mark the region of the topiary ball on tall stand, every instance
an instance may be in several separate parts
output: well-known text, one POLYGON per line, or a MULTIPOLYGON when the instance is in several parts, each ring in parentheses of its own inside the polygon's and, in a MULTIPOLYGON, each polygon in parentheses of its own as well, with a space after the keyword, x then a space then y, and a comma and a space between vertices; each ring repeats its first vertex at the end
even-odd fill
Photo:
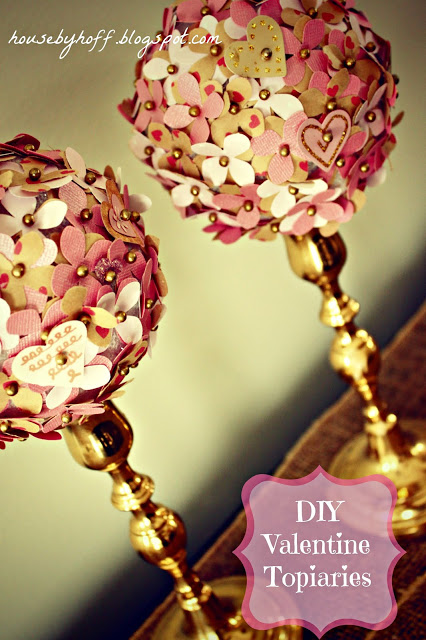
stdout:
POLYGON ((223 243, 232 244, 244 236, 267 242, 283 237, 292 269, 301 277, 318 285, 324 297, 320 319, 337 332, 331 349, 331 362, 336 371, 358 391, 363 403, 364 432, 340 451, 329 470, 335 475, 348 478, 383 472, 395 482, 399 494, 393 522, 396 535, 411 535, 426 528, 426 503, 422 488, 426 475, 425 445, 421 425, 412 422, 400 424, 376 393, 380 355, 373 338, 353 322, 360 305, 340 290, 337 278, 347 255, 338 228, 364 207, 366 187, 382 183, 386 175, 386 161, 395 144, 394 128, 402 116, 390 117, 397 98, 397 78, 391 74, 390 44, 374 32, 366 16, 356 8, 354 0, 268 0, 264 3, 246 0, 184 0, 165 10, 162 31, 136 67, 135 95, 120 105, 120 111, 134 127, 130 148, 171 194, 172 200, 183 218, 200 218, 206 223, 204 230, 223 243))

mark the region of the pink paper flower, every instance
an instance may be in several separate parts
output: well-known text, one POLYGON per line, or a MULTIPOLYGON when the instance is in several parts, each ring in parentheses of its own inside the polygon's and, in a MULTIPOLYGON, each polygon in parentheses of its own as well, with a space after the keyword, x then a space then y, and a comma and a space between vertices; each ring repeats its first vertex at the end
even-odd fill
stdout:
POLYGON ((15 337, 18 342, 8 355, 12 357, 21 351, 21 350, 30 346, 39 345, 43 343, 41 336, 43 331, 50 331, 51 328, 63 320, 67 316, 60 310, 60 302, 50 306, 42 321, 40 315, 36 309, 29 308, 13 313, 9 318, 7 322, 7 331, 15 337), (19 336, 23 336, 20 340, 19 336))
POLYGON ((230 6, 230 17, 225 20, 225 30, 228 35, 235 40, 239 40, 245 38, 248 23, 259 14, 269 16, 279 23, 281 18, 281 13, 282 9, 279 0, 267 0, 258 4, 256 9, 250 4, 243 0, 233 0, 230 6))
MULTIPOLYGON (((46 421, 42 426, 42 432, 44 433, 39 435, 47 434, 54 435, 52 432, 56 429, 63 427, 62 418, 63 413, 69 414, 73 420, 73 421, 83 416, 89 416, 104 413, 105 409, 102 403, 97 403, 93 402, 87 403, 68 404, 78 395, 78 391, 73 390, 69 396, 67 405, 64 403, 52 409, 48 410, 43 413, 43 416, 54 415, 51 419, 46 421)), ((58 432, 57 435, 61 435, 58 432)))
POLYGON ((95 266, 94 271, 100 281, 104 280, 106 271, 113 270, 116 274, 116 281, 118 285, 124 280, 133 277, 140 281, 146 262, 141 253, 135 253, 135 257, 134 262, 129 263, 126 259, 129 249, 122 240, 117 239, 109 246, 106 257, 101 258, 95 266))
MULTIPOLYGON (((387 157, 383 148, 383 140, 379 139, 371 148, 367 154, 363 155, 354 163, 349 172, 348 177, 349 182, 348 187, 348 197, 351 198, 355 190, 361 188, 361 191, 374 178, 374 174, 380 170, 387 157)), ((385 173, 382 171, 378 177, 377 185, 383 182, 385 178, 385 173)))
POLYGON ((287 73, 284 79, 286 86, 292 86, 299 84, 304 77, 306 64, 313 71, 327 71, 327 57, 321 50, 315 50, 319 45, 323 39, 325 34, 325 25, 323 21, 315 19, 307 22, 304 27, 301 43, 297 38, 292 31, 287 28, 282 28, 284 39, 285 50, 287 55, 292 55, 287 61, 287 73))
POLYGON ((82 218, 81 213, 83 209, 88 208, 86 196, 82 190, 77 185, 74 184, 66 186, 67 192, 66 194, 60 193, 61 197, 66 203, 68 207, 66 218, 71 225, 81 230, 85 233, 95 233, 106 238, 107 234, 101 212, 101 206, 98 204, 93 205, 89 210, 92 217, 88 220, 82 218), (70 191, 76 192, 74 191, 76 190, 83 194, 86 201, 84 204, 82 200, 79 203, 74 196, 70 196, 70 191))
POLYGON ((157 80, 152 82, 152 94, 150 91, 147 83, 142 77, 137 81, 136 86, 137 94, 141 104, 138 115, 135 121, 135 127, 137 130, 142 132, 146 130, 150 122, 163 122, 163 118, 164 114, 161 108, 163 99, 163 91, 161 83, 157 80))
POLYGON ((304 198, 295 205, 287 214, 280 224, 280 232, 287 234, 303 235, 309 232, 311 229, 325 226, 329 221, 338 221, 344 218, 346 212, 341 205, 332 201, 338 197, 339 192, 329 189, 328 190, 308 198, 304 198))
POLYGON ((276 184, 281 184, 289 180, 292 176, 295 170, 295 163, 298 160, 293 160, 293 156, 304 159, 305 155, 303 151, 299 146, 297 140, 297 132, 299 127, 307 118, 303 111, 298 111, 289 118, 284 124, 282 137, 272 129, 267 130, 263 134, 252 139, 251 144, 252 149, 255 155, 262 156, 266 156, 273 155, 268 166, 268 174, 270 181, 276 184))
POLYGON ((284 23, 294 26, 300 18, 303 15, 313 19, 317 18, 323 20, 327 23, 335 25, 340 25, 348 10, 353 4, 353 0, 350 0, 344 5, 337 0, 288 0, 282 3, 283 6, 282 17, 284 23))
MULTIPOLYGON (((237 210, 236 217, 231 218, 236 224, 244 229, 253 229, 259 222, 261 213, 259 207, 260 201, 260 197, 257 192, 257 185, 253 184, 245 186, 240 188, 240 195, 223 193, 215 195, 213 199, 214 205, 223 210, 237 210)), ((226 218, 229 220, 230 216, 226 218)))
POLYGON ((63 255, 69 264, 58 264, 55 268, 52 279, 52 287, 55 295, 62 297, 70 287, 79 285, 87 288, 90 295, 94 295, 100 288, 100 283, 90 274, 101 257, 106 254, 111 243, 109 240, 97 240, 86 253, 85 244, 85 234, 80 230, 70 226, 65 228, 61 235, 60 242, 60 248, 63 255), (79 273, 76 271, 81 267, 79 273))
POLYGON ((188 73, 181 74, 177 81, 177 87, 179 92, 187 105, 173 105, 168 108, 164 115, 164 123, 173 129, 181 129, 191 125, 190 136, 191 143, 198 143, 205 142, 208 138, 210 133, 210 129, 207 119, 211 119, 219 117, 224 107, 224 103, 222 97, 214 91, 202 102, 199 86, 194 76, 188 73))

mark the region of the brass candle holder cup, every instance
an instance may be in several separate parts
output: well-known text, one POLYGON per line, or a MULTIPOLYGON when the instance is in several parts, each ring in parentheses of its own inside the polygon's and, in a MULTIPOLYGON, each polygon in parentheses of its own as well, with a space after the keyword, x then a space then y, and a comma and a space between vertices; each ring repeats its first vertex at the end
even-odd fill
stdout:
POLYGON ((393 517, 393 529, 396 536, 406 536, 423 533, 426 529, 426 440, 422 423, 412 420, 398 420, 394 414, 390 413, 378 393, 378 375, 380 364, 379 348, 373 338, 363 329, 358 328, 353 320, 359 309, 359 304, 342 291, 338 283, 338 277, 346 258, 346 248, 339 233, 324 238, 318 231, 314 230, 304 236, 285 236, 285 242, 291 267, 296 275, 317 285, 321 290, 323 297, 320 319, 326 325, 335 329, 336 334, 331 346, 330 357, 331 364, 337 373, 357 391, 363 403, 364 431, 346 444, 334 458, 329 471, 333 476, 349 479, 380 473, 391 479, 396 486, 398 498, 393 517))
POLYGON ((168 611, 152 636, 153 640, 176 640, 180 639, 209 640, 301 640, 301 629, 295 625, 264 631, 253 630, 243 620, 240 610, 245 588, 245 578, 234 577, 217 580, 211 586, 202 582, 195 572, 188 566, 186 555, 186 534, 184 524, 178 515, 166 507, 154 503, 151 499, 154 489, 153 481, 148 477, 134 471, 127 462, 133 439, 132 430, 127 420, 112 403, 107 402, 105 413, 89 417, 80 424, 72 422, 64 431, 66 442, 73 457, 81 465, 90 469, 108 472, 113 480, 112 503, 119 511, 131 512, 130 535, 132 546, 146 561, 168 572, 173 577, 177 604, 168 611))

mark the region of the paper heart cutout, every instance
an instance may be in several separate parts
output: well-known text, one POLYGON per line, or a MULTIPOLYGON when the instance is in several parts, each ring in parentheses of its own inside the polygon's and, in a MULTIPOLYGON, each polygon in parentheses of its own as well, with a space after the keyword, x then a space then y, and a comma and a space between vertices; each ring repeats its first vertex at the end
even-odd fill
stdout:
POLYGON ((298 142, 300 146, 304 148, 306 155, 316 164, 326 171, 331 169, 340 151, 344 145, 350 133, 351 127, 351 119, 347 112, 342 110, 337 110, 328 115, 322 123, 313 118, 305 120, 299 129, 298 134, 298 142), (332 139, 328 142, 324 141, 323 135, 326 131, 332 133, 332 139))
POLYGON ((235 102, 239 103, 244 101, 245 98, 244 97, 241 93, 237 91, 233 91, 232 94, 232 101, 235 102))
POLYGON ((152 137, 158 142, 160 142, 163 134, 164 133, 160 130, 155 130, 151 132, 152 137))
POLYGON ((283 35, 280 27, 275 20, 267 16, 260 15, 248 22, 247 31, 247 41, 238 41, 231 44, 225 49, 225 63, 229 70, 242 77, 256 78, 265 77, 284 77, 287 72, 283 35))
POLYGON ((96 331, 100 336, 100 337, 104 339, 108 334, 109 333, 109 329, 104 327, 96 326, 96 331))
POLYGON ((257 115, 251 115, 249 126, 252 130, 253 129, 259 126, 260 122, 260 121, 257 115))
POLYGON ((354 42, 348 34, 346 37, 346 47, 350 49, 354 49, 355 48, 355 44, 354 42))
POLYGON ((82 379, 84 367, 84 354, 87 337, 87 331, 85 326, 81 321, 71 320, 54 327, 50 332, 45 345, 32 346, 24 349, 17 354, 12 363, 12 373, 18 379, 28 383, 44 386, 79 387, 79 383, 82 379), (56 362, 56 356, 60 353, 66 356, 66 363, 61 365, 56 362))

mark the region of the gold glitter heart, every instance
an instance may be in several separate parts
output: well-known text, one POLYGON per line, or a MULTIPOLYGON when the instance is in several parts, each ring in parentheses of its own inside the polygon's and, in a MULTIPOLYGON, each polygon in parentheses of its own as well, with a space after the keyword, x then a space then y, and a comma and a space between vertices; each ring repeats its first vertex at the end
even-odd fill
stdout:
POLYGON ((349 114, 343 110, 338 110, 328 115, 321 124, 315 119, 307 119, 298 130, 298 141, 312 161, 326 171, 331 169, 340 151, 346 142, 351 130, 351 120, 349 114), (324 140, 324 134, 327 132, 331 134, 331 140, 324 140))
POLYGON ((269 77, 284 77, 287 72, 283 37, 281 29, 275 20, 267 16, 261 15, 249 21, 247 28, 247 41, 235 41, 225 49, 225 62, 228 69, 239 76, 252 78, 269 77))

